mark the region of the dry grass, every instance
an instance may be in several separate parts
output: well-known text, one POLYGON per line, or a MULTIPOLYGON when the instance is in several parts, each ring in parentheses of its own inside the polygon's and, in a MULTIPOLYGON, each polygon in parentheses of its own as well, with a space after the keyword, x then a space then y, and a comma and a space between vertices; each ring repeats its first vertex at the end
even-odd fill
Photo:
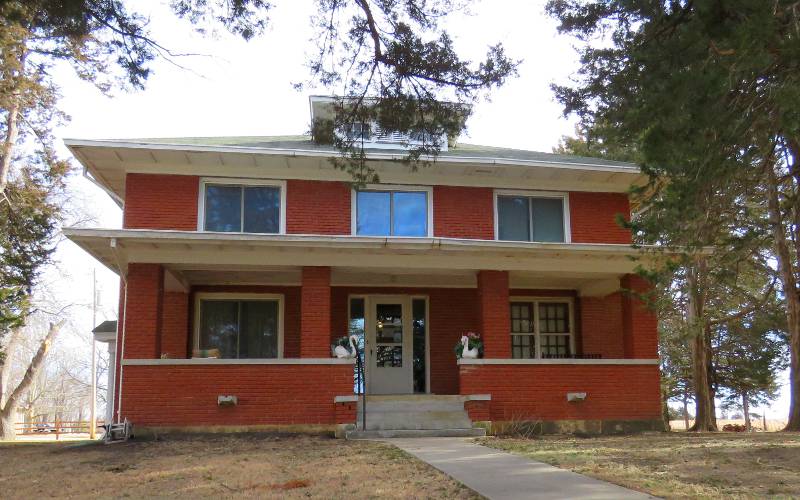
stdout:
POLYGON ((349 498, 479 498, 475 493, 431 467, 392 446, 376 442, 350 442, 318 436, 262 434, 163 436, 159 441, 134 441, 116 444, 36 443, 0 444, 0 498, 10 493, 14 498, 68 497, 172 497, 349 498))
POLYGON ((482 444, 516 453, 580 473, 665 498, 727 498, 800 497, 800 434, 774 433, 742 434, 707 434, 665 433, 649 435, 588 438, 584 439, 552 436, 531 440, 486 438, 481 440, 482 444))

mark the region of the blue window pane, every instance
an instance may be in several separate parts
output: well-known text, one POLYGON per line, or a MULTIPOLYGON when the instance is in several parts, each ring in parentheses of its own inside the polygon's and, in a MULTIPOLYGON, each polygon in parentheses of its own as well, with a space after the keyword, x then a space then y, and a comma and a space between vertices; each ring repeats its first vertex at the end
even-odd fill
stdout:
POLYGON ((531 198, 533 217, 533 241, 542 242, 565 242, 564 233, 563 202, 561 198, 531 198))
POLYGON ((356 231, 357 235, 374 236, 386 236, 390 235, 390 193, 386 192, 379 192, 361 191, 357 193, 357 226, 356 231))
POLYGON ((524 197, 498 196, 497 200, 498 222, 498 239, 509 241, 530 241, 529 199, 524 197))
POLYGON ((243 231, 250 233, 278 233, 280 228, 280 189, 276 187, 262 187, 244 187, 244 226, 243 231))
POLYGON ((393 209, 392 234, 395 236, 427 236, 427 196, 425 192, 393 192, 393 209))
POLYGON ((242 190, 240 186, 207 185, 205 192, 205 218, 204 229, 208 231, 233 232, 237 232, 241 231, 241 194, 242 190))

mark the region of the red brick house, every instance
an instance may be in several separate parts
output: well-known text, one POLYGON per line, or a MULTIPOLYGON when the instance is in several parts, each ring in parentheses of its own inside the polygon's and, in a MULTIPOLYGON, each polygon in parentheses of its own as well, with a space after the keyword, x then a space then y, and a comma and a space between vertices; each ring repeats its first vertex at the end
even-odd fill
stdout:
MULTIPOLYGON (((367 395, 397 395, 404 408, 440 396, 463 407, 472 423, 539 419, 548 428, 609 432, 662 427, 656 319, 629 290, 646 291, 649 285, 635 275, 630 234, 615 222, 618 215, 629 216, 628 186, 642 179, 639 170, 629 163, 452 143, 430 167, 414 172, 398 161, 409 138, 369 136, 368 155, 383 183, 353 191, 347 174, 329 166, 333 148, 304 137, 254 137, 65 141, 88 175, 124 208, 123 229, 65 229, 65 235, 121 276, 113 415, 142 427, 174 427, 310 425, 333 429, 357 422, 353 360, 332 357, 333 340, 354 333, 365 347, 367 395), (479 332, 484 342, 484 358, 456 360, 453 347, 467 331, 479 332), (234 405, 220 404, 220 396, 236 396, 234 405)), ((312 98, 312 118, 326 100, 312 98)))

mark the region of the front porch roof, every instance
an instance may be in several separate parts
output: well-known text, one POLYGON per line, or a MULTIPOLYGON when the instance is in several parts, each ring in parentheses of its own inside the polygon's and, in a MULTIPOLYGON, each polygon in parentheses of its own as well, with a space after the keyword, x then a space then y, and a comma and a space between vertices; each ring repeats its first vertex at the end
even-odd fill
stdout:
POLYGON ((301 266, 329 266, 333 268, 332 283, 336 285, 475 286, 475 270, 510 270, 511 287, 570 288, 590 295, 608 293, 619 286, 618 277, 631 272, 649 257, 643 250, 620 244, 538 243, 444 238, 402 238, 334 236, 240 234, 161 230, 120 229, 88 229, 66 228, 63 234, 115 272, 126 272, 128 262, 163 264, 182 284, 298 284, 301 266))

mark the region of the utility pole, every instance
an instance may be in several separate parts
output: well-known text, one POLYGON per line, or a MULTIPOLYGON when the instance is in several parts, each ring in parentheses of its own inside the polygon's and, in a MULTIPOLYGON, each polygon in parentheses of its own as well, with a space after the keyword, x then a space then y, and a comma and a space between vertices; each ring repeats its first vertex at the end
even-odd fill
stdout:
MULTIPOLYGON (((94 334, 92 331, 91 338, 91 349, 92 353, 91 362, 91 392, 90 415, 90 430, 89 428, 90 439, 96 439, 96 429, 97 425, 96 420, 96 373, 97 369, 96 356, 96 350, 94 334)), ((96 269, 93 268, 93 274, 92 272, 93 282, 92 321, 92 330, 96 327, 97 300, 96 277, 96 269)))

